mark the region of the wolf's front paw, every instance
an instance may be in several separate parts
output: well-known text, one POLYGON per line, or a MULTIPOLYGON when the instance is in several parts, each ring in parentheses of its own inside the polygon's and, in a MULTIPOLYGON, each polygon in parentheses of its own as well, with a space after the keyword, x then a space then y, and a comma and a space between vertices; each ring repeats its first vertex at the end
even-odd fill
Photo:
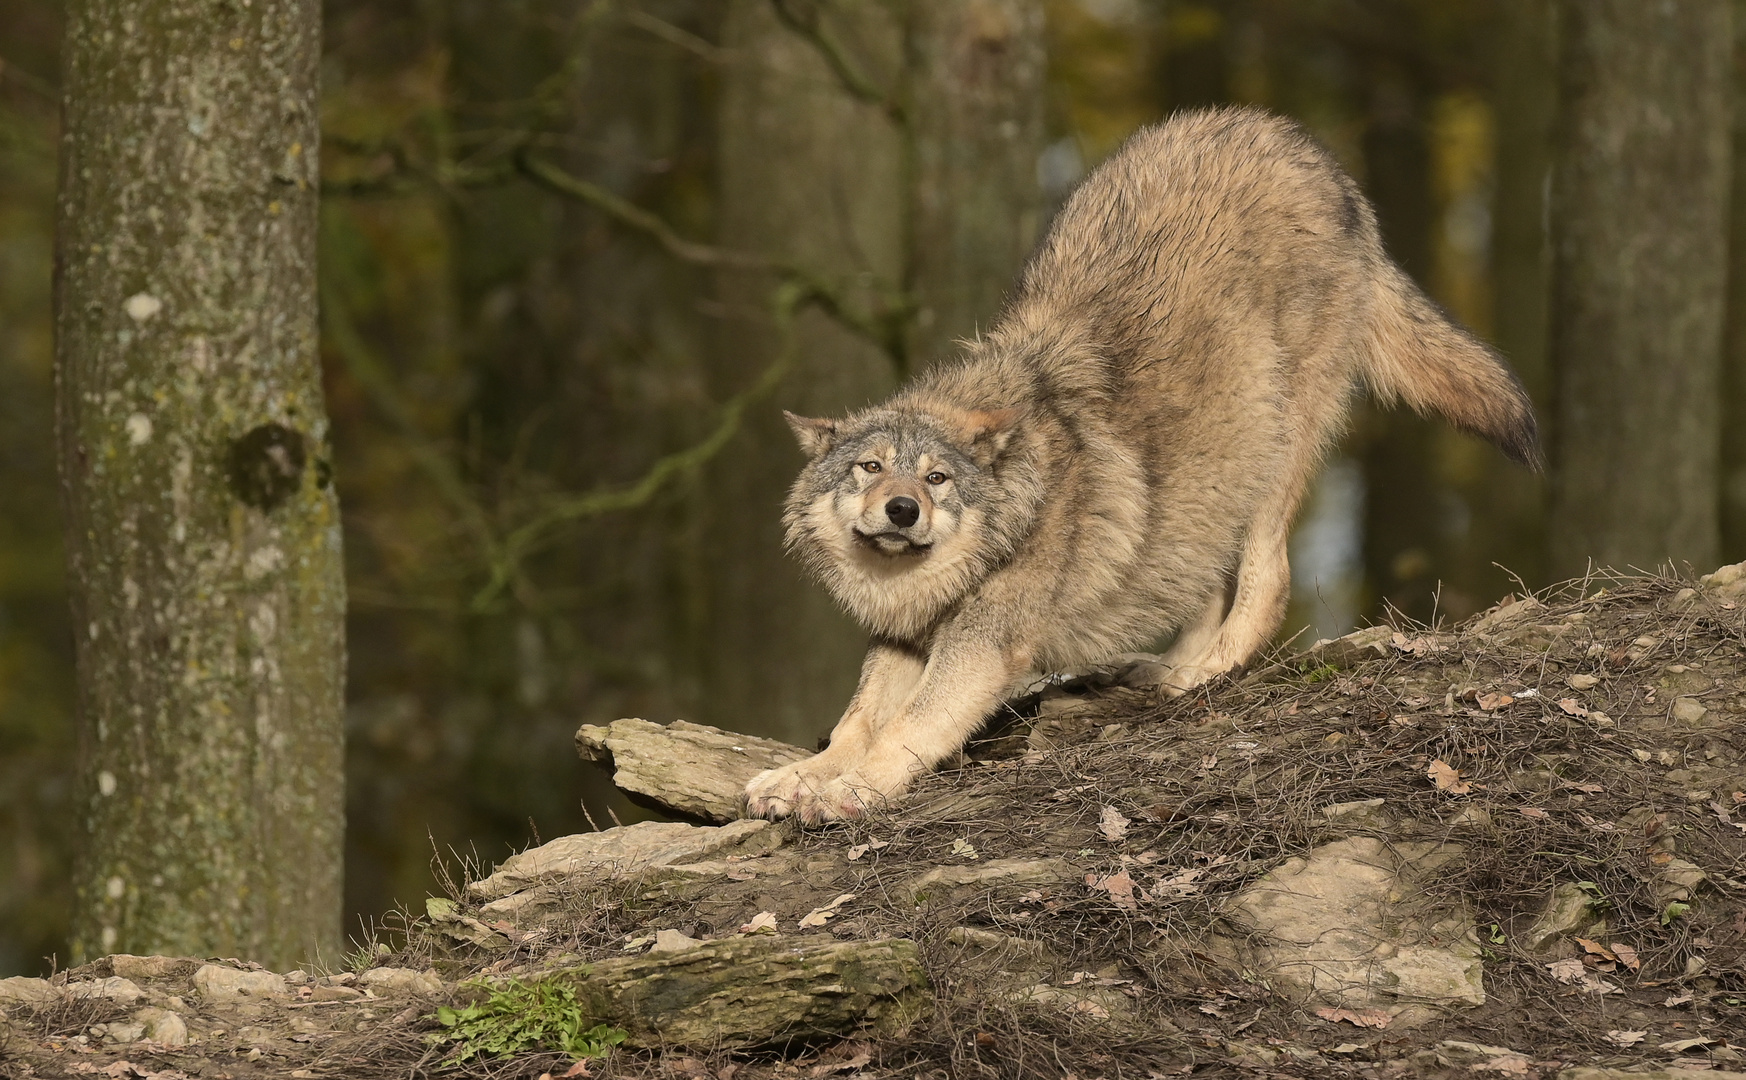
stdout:
POLYGON ((1159 689, 1164 697, 1178 697, 1213 678, 1220 672, 1190 664, 1171 667, 1159 682, 1159 689))
POLYGON ((812 794, 842 774, 847 763, 827 752, 758 774, 748 783, 745 794, 748 816, 775 819, 794 815, 812 794))
POLYGON ((907 777, 877 779, 862 769, 854 769, 801 794, 793 813, 804 822, 811 824, 859 818, 871 810, 882 806, 907 789, 907 777))

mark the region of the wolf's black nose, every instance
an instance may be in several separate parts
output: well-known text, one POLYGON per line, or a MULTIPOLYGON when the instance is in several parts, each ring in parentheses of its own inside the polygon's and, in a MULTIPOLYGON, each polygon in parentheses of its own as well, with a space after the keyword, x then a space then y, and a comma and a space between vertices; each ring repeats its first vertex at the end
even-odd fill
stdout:
POLYGON ((916 500, 908 497, 900 496, 887 501, 885 512, 893 524, 900 528, 906 528, 916 523, 920 515, 920 507, 916 500))

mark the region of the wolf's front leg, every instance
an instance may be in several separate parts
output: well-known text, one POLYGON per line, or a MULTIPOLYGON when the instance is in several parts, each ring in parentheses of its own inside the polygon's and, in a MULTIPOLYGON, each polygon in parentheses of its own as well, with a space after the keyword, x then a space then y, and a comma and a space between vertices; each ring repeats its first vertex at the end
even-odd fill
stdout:
POLYGON ((870 742, 853 767, 799 794, 794 812, 804 820, 816 821, 855 817, 905 791, 914 779, 961 750, 983 721, 993 712, 1014 677, 1027 668, 1030 658, 979 643, 944 641, 935 647, 917 690, 905 708, 874 731, 870 742))
POLYGON ((815 756, 754 776, 746 788, 747 813, 754 817, 778 818, 799 812, 810 821, 822 819, 803 811, 814 805, 813 794, 857 766, 874 741, 878 729, 903 710, 915 693, 924 672, 925 658, 917 652, 886 643, 875 643, 867 653, 858 687, 845 714, 833 730, 828 748, 815 756))

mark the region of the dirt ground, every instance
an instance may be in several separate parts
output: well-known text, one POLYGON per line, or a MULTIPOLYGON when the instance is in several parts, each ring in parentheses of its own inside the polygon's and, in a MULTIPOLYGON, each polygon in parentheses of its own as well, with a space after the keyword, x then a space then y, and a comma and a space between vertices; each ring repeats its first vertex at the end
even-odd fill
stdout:
MULTIPOLYGON (((1019 706, 959 767, 927 778, 903 805, 858 823, 806 830, 784 825, 784 843, 712 880, 666 877, 572 884, 556 907, 509 926, 492 948, 459 943, 408 912, 388 917, 353 971, 294 976, 286 999, 213 1006, 190 983, 193 965, 140 983, 146 998, 124 1006, 102 998, 13 1007, 0 1026, 0 1077, 208 1078, 577 1075, 742 1080, 800 1077, 1433 1077, 1486 1073, 1545 1078, 1573 1066, 1746 1070, 1746 600, 1678 579, 1593 579, 1501 607, 1454 631, 1402 626, 1308 653, 1273 658, 1248 675, 1172 700, 1091 679, 1065 683, 1019 706), (918 943, 937 1003, 933 1017, 899 1036, 792 1043, 742 1053, 704 1047, 617 1051, 578 1070, 556 1053, 454 1064, 426 1037, 440 1029, 432 1014, 472 975, 536 974, 549 966, 623 955, 663 929, 699 938, 729 937, 763 916, 784 932, 849 893, 813 930, 845 938, 909 937, 918 943), (1469 904, 1484 957, 1485 1002, 1411 1029, 1288 999, 1218 946, 1234 896, 1289 858, 1352 835, 1459 843, 1462 854, 1427 887, 1469 904), (1581 888, 1601 925, 1529 951, 1529 930, 1558 886, 1581 888), (960 872, 1009 859, 1069 868, 1070 875, 980 887, 918 881, 942 866, 960 872), (184 1019, 188 1045, 114 1040, 141 1004, 162 1007, 184 1019), (360 972, 373 967, 435 972, 442 988, 369 987, 360 972), (1690 864, 1686 890, 1669 893, 1669 875, 1690 864)), ((102 961, 56 978, 74 986, 112 973, 102 961)))

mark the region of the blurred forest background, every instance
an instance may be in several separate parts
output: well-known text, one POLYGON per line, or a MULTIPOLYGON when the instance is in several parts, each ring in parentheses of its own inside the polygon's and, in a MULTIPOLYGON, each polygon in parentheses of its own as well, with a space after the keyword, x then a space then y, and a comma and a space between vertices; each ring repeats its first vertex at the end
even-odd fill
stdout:
MULTIPOLYGON (((491 861, 534 840, 586 829, 585 815, 643 817, 573 756, 578 723, 678 717, 810 744, 834 722, 855 681, 863 638, 780 554, 777 505, 800 460, 777 412, 834 413, 875 400, 992 317, 1023 256, 1071 185, 1137 127, 1185 106, 1250 101, 1297 117, 1336 153, 1375 200, 1392 253, 1443 304, 1508 355, 1546 416, 1548 261, 1545 221, 1555 90, 1552 12, 1538 0, 994 0, 945 21, 924 4, 747 0, 327 0, 321 246, 323 356, 345 530, 349 615, 347 907, 353 921, 428 894, 433 853, 455 849, 491 861)), ((41 972, 66 947, 74 686, 54 464, 50 295, 56 166, 60 16, 57 0, 9 0, 0 7, 0 975, 41 972)), ((1294 607, 1285 635, 1333 636, 1394 609, 1417 619, 1461 619, 1515 588, 1549 584, 1543 480, 1511 467, 1491 448, 1406 414, 1364 410, 1305 510, 1293 545, 1294 607)), ((1746 449, 1729 444, 1719 491, 1723 562, 1746 557, 1746 449)), ((1734 332, 1728 368, 1746 370, 1734 332)))

